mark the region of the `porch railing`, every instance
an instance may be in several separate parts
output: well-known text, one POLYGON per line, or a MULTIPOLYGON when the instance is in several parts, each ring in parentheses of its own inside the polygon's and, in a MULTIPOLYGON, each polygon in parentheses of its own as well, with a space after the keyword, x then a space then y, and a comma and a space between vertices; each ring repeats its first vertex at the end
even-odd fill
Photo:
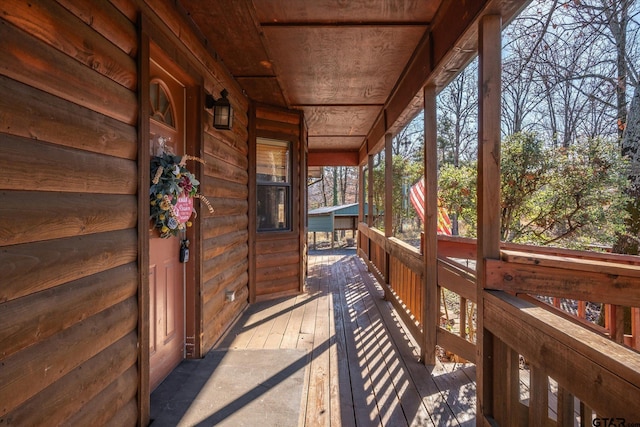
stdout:
MULTIPOLYGON (((484 308, 484 328, 492 334, 492 386, 494 419, 505 425, 516 419, 523 425, 573 425, 577 417, 589 426, 594 418, 625 418, 627 423, 640 423, 640 352, 640 267, 640 257, 596 253, 510 244, 502 244, 500 260, 486 260, 486 281, 488 290, 482 293, 484 308), (603 307, 604 324, 600 326, 587 317, 587 306, 603 307), (631 328, 631 334, 624 334, 625 324, 624 307, 631 307, 626 322, 631 328)), ((435 325, 424 325, 421 316, 424 264, 420 250, 394 238, 386 238, 380 231, 360 223, 358 240, 359 253, 385 290, 385 297, 391 301, 418 342, 425 331, 436 334, 438 345, 464 359, 475 361, 475 308, 477 293, 475 272, 476 246, 475 240, 440 236, 438 243, 438 296, 456 300, 459 305, 455 327, 447 322, 446 304, 441 304, 441 320, 435 325)))

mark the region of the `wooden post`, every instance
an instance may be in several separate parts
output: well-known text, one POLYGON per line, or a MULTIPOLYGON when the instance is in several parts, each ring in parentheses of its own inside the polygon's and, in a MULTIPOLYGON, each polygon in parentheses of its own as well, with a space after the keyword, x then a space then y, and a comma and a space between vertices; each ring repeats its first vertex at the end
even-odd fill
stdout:
MULTIPOLYGON (((373 189, 374 183, 373 170, 374 164, 373 156, 369 154, 368 157, 367 195, 368 211, 367 224, 370 229, 373 225, 373 216, 374 212, 373 199, 373 189)), ((367 239, 367 259, 371 261, 371 253, 372 255, 371 246, 371 239, 367 239)))
POLYGON ((640 308, 635 307, 631 308, 632 318, 631 327, 632 325, 632 345, 636 350, 640 350, 640 308))
MULTIPOLYGON (((364 165, 360 164, 358 168, 359 170, 358 181, 359 185, 358 192, 358 199, 359 203, 358 208, 358 220, 355 226, 357 231, 360 222, 364 222, 364 217, 365 213, 364 209, 366 201, 364 196, 366 183, 364 181, 364 165)), ((357 253, 360 254, 361 247, 361 243, 362 239, 358 230, 357 243, 357 253)))
MULTIPOLYGON (((150 371, 149 356, 150 328, 149 263, 149 205, 147 197, 138 197, 138 284, 137 288, 138 306, 138 358, 137 362, 138 376, 138 403, 138 425, 148 425, 150 418, 150 371)), ((150 158, 149 147, 149 110, 148 103, 141 102, 138 117, 138 194, 147 194, 150 180, 149 171, 150 158)), ((149 63, 150 53, 150 41, 146 28, 149 22, 141 16, 139 23, 138 79, 139 82, 149 82, 150 67, 149 63)), ((138 84, 138 99, 149 99, 149 84, 138 84)))
MULTIPOLYGON (((364 167, 362 163, 358 167, 358 181, 359 185, 358 192, 358 203, 359 201, 358 210, 358 223, 364 222, 364 217, 365 213, 364 209, 366 201, 364 196, 365 192, 365 187, 366 183, 364 181, 364 167)), ((356 230, 358 225, 356 224, 356 230)))
POLYGON ((424 102, 424 130, 425 134, 424 155, 425 194, 424 203, 425 220, 423 225, 424 229, 424 274, 422 286, 422 316, 423 322, 422 357, 425 364, 435 364, 439 311, 437 273, 437 122, 436 99, 436 86, 430 85, 423 88, 424 102))
POLYGON ((373 193, 374 179, 373 175, 374 161, 372 155, 368 155, 368 169, 367 196, 368 210, 367 225, 372 228, 373 222, 373 215, 374 211, 373 200, 373 193))
MULTIPOLYGON (((388 133, 385 136, 385 212, 384 219, 385 237, 389 238, 393 236, 393 172, 392 143, 393 139, 392 134, 388 133)), ((389 253, 385 249, 385 262, 383 274, 386 284, 390 284, 390 265, 389 253)), ((388 295, 388 287, 385 287, 385 299, 389 299, 390 295, 388 295)))
POLYGON ((494 395, 499 400, 502 385, 493 386, 493 363, 498 361, 493 361, 493 337, 489 331, 484 328, 484 292, 486 281, 484 263, 484 259, 499 259, 500 255, 500 138, 501 84, 501 17, 497 15, 487 15, 482 17, 479 26, 479 89, 479 107, 478 178, 477 183, 478 205, 477 211, 478 216, 477 285, 477 302, 478 308, 476 377, 477 385, 477 426, 484 425, 493 414, 494 395))

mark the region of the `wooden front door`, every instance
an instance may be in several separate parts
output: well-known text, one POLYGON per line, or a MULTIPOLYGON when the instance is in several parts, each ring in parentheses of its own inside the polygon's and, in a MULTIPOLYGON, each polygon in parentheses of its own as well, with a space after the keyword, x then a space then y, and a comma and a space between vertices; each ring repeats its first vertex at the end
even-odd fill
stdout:
MULTIPOLYGON (((158 230, 150 229, 149 260, 150 342, 149 346, 150 386, 151 390, 155 389, 160 383, 180 362, 184 357, 185 334, 184 329, 185 281, 184 264, 179 262, 180 237, 160 238, 158 230)), ((154 156, 165 150, 178 155, 184 154, 184 120, 185 88, 158 64, 151 60, 150 69, 150 99, 151 103, 150 132, 150 155, 154 156)))

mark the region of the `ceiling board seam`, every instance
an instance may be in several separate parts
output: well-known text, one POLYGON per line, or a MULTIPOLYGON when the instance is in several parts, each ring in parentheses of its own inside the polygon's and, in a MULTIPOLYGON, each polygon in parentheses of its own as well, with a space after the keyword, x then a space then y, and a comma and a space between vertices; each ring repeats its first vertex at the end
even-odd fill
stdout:
POLYGON ((363 104, 351 104, 347 103, 343 104, 330 104, 294 104, 291 106, 292 108, 315 107, 382 107, 386 104, 379 103, 363 104))
POLYGON ((391 22, 380 21, 358 22, 354 21, 344 22, 316 22, 309 21, 305 22, 260 22, 260 27, 267 27, 271 28, 280 27, 284 28, 289 27, 308 27, 321 28, 344 27, 352 27, 356 28, 367 27, 416 27, 423 28, 430 25, 430 22, 426 21, 413 21, 409 22, 405 21, 391 22))

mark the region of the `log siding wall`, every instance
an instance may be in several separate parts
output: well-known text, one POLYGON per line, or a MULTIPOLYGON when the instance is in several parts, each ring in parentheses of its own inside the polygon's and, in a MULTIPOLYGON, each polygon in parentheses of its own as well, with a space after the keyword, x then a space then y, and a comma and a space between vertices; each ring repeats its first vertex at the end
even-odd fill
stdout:
MULTIPOLYGON (((291 142, 291 231, 271 231, 257 232, 256 219, 256 207, 252 206, 250 228, 255 245, 251 254, 252 288, 251 302, 275 298, 300 292, 303 287, 305 273, 300 265, 304 264, 305 250, 301 240, 301 234, 306 236, 304 219, 307 211, 302 211, 305 205, 306 191, 306 168, 301 167, 300 157, 305 155, 301 145, 306 145, 306 137, 301 113, 262 105, 255 105, 254 130, 256 136, 291 142), (301 181, 305 181, 305 188, 301 186, 301 181)), ((252 189, 251 200, 256 202, 256 174, 251 172, 250 177, 252 189)), ((255 154, 255 145, 251 151, 255 154)))
POLYGON ((138 166, 139 54, 138 24, 141 14, 161 30, 157 37, 160 46, 171 46, 165 53, 192 75, 196 75, 202 90, 217 95, 225 87, 235 108, 234 130, 225 132, 212 129, 210 111, 203 109, 199 143, 189 142, 208 163, 199 169, 202 192, 216 209, 212 215, 201 204, 196 228, 200 233, 199 261, 194 265, 196 281, 197 355, 206 353, 247 303, 248 291, 248 187, 247 102, 240 89, 210 53, 172 2, 133 0, 94 3, 80 0, 32 1, 4 0, 0 5, 0 162, 0 196, 0 425, 88 425, 145 423, 144 397, 140 398, 141 363, 138 356, 139 338, 139 268, 139 234, 138 213, 138 166), (235 302, 224 301, 225 290, 235 290, 235 302))

